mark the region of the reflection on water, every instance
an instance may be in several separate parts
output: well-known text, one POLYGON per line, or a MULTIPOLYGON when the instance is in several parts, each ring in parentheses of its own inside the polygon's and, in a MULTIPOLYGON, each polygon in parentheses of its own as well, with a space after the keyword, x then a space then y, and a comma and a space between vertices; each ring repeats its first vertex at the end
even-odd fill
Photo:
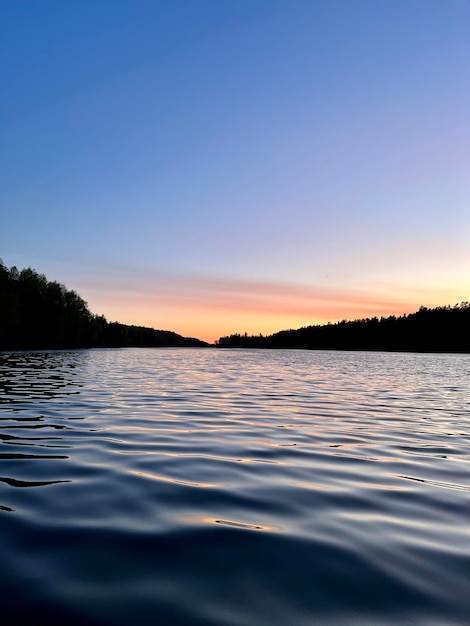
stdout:
POLYGON ((108 625, 143 624, 267 625, 272 624, 468 624, 470 557, 469 508, 470 486, 470 356, 286 351, 160 349, 0 353, 0 533, 2 602, 0 612, 4 623, 55 623, 108 625))

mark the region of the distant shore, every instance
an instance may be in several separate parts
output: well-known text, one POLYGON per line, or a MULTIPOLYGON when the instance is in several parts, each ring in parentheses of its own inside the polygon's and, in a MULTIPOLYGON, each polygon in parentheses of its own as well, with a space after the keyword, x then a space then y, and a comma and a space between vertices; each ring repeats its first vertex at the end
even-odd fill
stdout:
POLYGON ((458 305, 433 308, 421 307, 417 312, 401 316, 377 317, 310 326, 294 330, 284 330, 268 336, 240 334, 236 334, 220 338, 216 345, 221 348, 297 348, 323 350, 348 350, 404 352, 470 353, 470 303, 464 302, 458 305))
MULTIPOLYGON (((122 347, 208 347, 212 345, 194 337, 185 337, 171 331, 107 321, 105 317, 91 313, 86 302, 75 292, 30 268, 19 270, 15 267, 7 268, 0 259, 0 350, 58 349, 122 347)), ((285 330, 266 336, 261 335, 235 334, 219 338, 213 345, 218 348, 249 348, 264 349, 287 348, 318 350, 355 350, 401 352, 470 353, 470 302, 431 308, 422 307, 414 313, 398 316, 376 317, 309 326, 294 330, 285 330)))
POLYGON ((207 343, 191 337, 184 337, 174 332, 112 322, 108 322, 105 317, 91 313, 86 302, 74 291, 55 281, 50 281, 43 275, 30 268, 19 270, 15 267, 7 268, 0 260, 0 350, 59 349, 106 347, 206 347, 207 343))

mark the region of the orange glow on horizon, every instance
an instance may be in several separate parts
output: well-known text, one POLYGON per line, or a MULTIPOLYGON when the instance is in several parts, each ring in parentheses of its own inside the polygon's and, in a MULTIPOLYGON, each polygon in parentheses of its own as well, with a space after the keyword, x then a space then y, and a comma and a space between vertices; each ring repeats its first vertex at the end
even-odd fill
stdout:
POLYGON ((215 278, 154 276, 151 291, 145 283, 130 278, 104 282, 97 281, 80 286, 79 290, 94 313, 103 314, 108 320, 172 331, 182 335, 195 337, 212 343, 219 337, 236 333, 260 334, 267 335, 286 329, 367 317, 397 315, 414 312, 422 305, 430 307, 456 303, 466 299, 462 294, 470 292, 470 286, 448 285, 447 289, 436 289, 430 286, 400 288, 390 282, 386 285, 369 285, 369 288, 356 289, 325 286, 316 287, 257 281, 224 280, 215 278))

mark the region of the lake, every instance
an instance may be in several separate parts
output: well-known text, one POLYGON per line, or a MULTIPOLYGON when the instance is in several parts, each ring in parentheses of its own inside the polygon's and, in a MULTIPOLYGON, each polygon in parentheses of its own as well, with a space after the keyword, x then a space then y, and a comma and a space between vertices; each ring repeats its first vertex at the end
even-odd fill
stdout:
POLYGON ((470 355, 197 349, 124 349, 108 350, 0 353, 0 616, 3 624, 172 625, 246 626, 422 624, 470 624, 470 355))

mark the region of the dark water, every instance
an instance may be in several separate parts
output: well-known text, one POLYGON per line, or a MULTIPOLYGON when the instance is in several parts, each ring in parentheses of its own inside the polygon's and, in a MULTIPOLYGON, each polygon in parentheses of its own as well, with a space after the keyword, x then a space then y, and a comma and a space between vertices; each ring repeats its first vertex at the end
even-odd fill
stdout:
POLYGON ((50 624, 287 625, 470 624, 470 356, 284 351, 142 350, 64 352, 0 354, 0 624, 50 624))

